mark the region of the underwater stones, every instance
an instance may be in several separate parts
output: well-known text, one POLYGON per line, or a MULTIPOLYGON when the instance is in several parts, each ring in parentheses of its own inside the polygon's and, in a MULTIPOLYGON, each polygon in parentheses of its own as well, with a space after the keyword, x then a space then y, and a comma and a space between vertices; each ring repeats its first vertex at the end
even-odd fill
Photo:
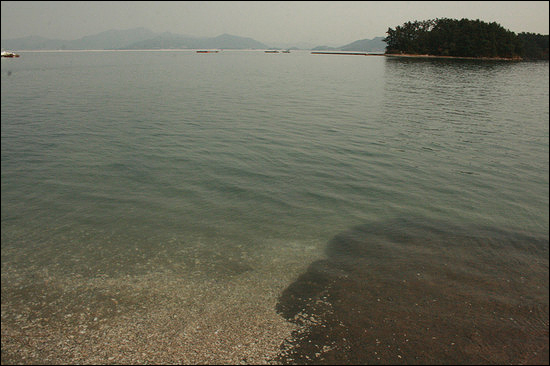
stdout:
POLYGON ((548 239, 483 227, 458 227, 448 223, 409 218, 367 223, 337 235, 327 244, 327 258, 315 262, 281 293, 276 309, 286 319, 300 326, 284 344, 276 361, 289 364, 380 363, 517 363, 527 357, 532 357, 531 349, 538 353, 538 362, 548 362, 540 348, 548 350, 548 310, 548 239), (530 284, 520 278, 531 278, 530 284), (487 316, 492 311, 497 317, 487 316))

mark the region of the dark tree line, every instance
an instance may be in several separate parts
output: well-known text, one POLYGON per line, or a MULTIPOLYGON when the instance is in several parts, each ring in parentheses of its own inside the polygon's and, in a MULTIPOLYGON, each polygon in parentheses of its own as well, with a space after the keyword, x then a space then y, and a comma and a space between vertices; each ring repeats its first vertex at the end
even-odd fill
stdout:
POLYGON ((520 39, 522 47, 522 57, 526 59, 542 59, 549 60, 549 35, 544 35, 532 33, 527 33, 523 32, 519 33, 517 37, 520 39))
POLYGON ((549 36, 531 33, 521 33, 517 35, 494 22, 488 23, 478 20, 463 19, 459 20, 444 18, 431 20, 408 22, 387 31, 388 36, 384 40, 387 44, 386 53, 424 54, 440 56, 510 58, 539 59, 548 59, 549 36))

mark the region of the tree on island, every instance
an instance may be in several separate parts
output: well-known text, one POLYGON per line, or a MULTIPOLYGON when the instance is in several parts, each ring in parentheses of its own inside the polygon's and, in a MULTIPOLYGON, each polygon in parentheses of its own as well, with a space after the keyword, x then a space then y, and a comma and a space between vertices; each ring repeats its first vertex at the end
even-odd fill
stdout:
POLYGON ((543 35, 539 34, 522 32, 516 36, 520 39, 522 46, 522 57, 529 59, 542 59, 549 60, 549 35, 543 35))
POLYGON ((521 33, 517 35, 494 22, 488 23, 478 20, 440 18, 431 20, 408 22, 387 31, 388 36, 383 40, 387 43, 386 54, 404 54, 467 57, 508 58, 548 59, 548 36, 530 33, 521 33))

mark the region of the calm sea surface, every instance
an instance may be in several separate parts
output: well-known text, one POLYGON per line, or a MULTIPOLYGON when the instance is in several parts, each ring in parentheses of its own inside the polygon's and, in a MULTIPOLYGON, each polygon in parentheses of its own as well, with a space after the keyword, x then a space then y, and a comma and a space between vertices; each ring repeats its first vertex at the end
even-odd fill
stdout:
MULTIPOLYGON (((193 51, 153 52, 22 52, 19 59, 1 59, 1 173, 2 363, 50 361, 83 362, 69 349, 57 355, 51 354, 72 326, 82 338, 125 316, 146 312, 150 291, 180 280, 196 284, 193 294, 202 317, 209 317, 207 293, 243 280, 233 293, 263 300, 277 317, 298 327, 271 362, 311 363, 548 363, 549 113, 549 62, 483 62, 459 60, 419 60, 378 57, 314 55, 304 51, 287 54, 266 54, 261 51, 225 51, 215 54, 198 54, 193 51), (125 296, 119 286, 152 278, 146 290, 136 284, 125 296), (246 281, 265 280, 266 285, 247 289, 246 281), (40 346, 21 340, 24 336, 44 339, 40 346)), ((181 295, 180 308, 193 306, 181 295)))

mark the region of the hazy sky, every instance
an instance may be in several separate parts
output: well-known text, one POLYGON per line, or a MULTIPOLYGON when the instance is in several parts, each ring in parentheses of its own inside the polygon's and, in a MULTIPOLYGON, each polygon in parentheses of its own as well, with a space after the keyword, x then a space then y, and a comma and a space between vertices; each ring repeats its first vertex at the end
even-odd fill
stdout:
POLYGON ((34 35, 50 38, 71 40, 112 29, 125 29, 144 26, 155 32, 168 32, 196 36, 216 36, 223 33, 252 38, 267 44, 304 42, 319 45, 342 45, 361 39, 385 36, 387 30, 408 21, 430 19, 440 17, 478 19, 488 22, 497 22, 505 28, 518 33, 522 31, 549 34, 549 1, 496 1, 419 2, 413 1, 393 2, 330 1, 322 2, 313 1, 265 2, 219 2, 213 1, 185 2, 132 2, 98 2, 1 1, 1 39, 8 39, 34 35))

